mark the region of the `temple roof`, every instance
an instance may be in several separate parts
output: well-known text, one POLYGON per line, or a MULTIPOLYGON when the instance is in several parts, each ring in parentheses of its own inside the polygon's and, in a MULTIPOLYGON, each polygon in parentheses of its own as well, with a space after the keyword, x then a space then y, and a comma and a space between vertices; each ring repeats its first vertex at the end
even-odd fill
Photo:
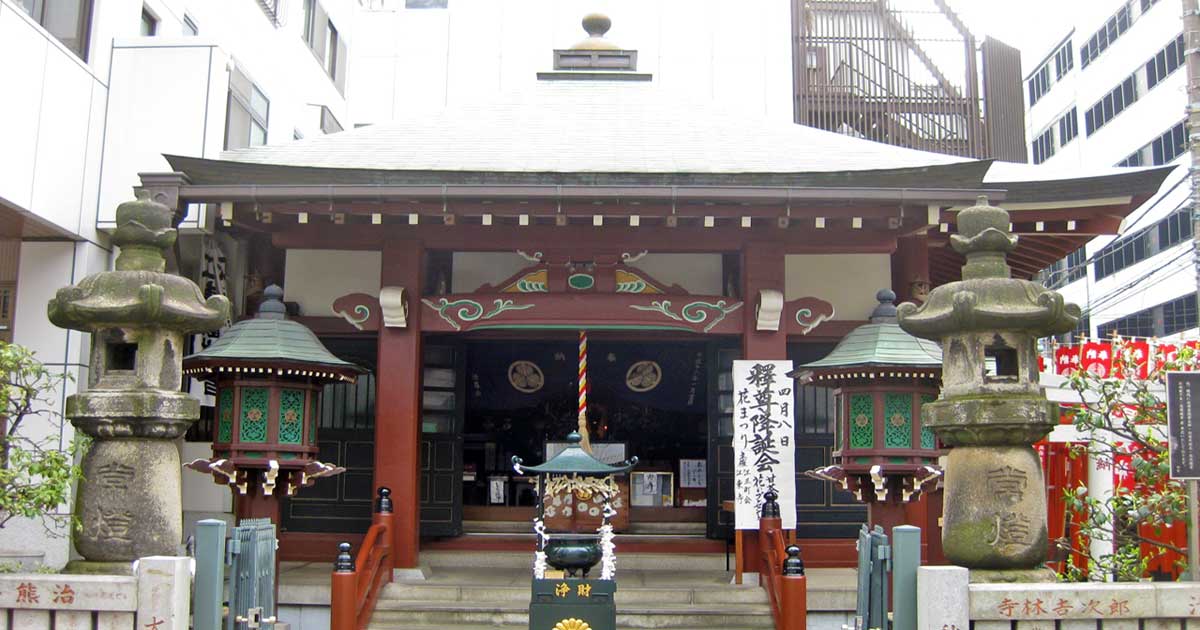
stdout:
POLYGON ((509 95, 499 102, 472 103, 365 127, 289 143, 226 151, 221 159, 239 162, 333 168, 383 170, 589 173, 754 173, 854 171, 921 167, 972 161, 967 159, 897 147, 776 120, 699 105, 680 106, 679 101, 660 98, 648 86, 623 83, 562 83, 548 83, 526 93, 509 95))
POLYGON ((363 371, 358 366, 338 358, 328 351, 312 331, 301 323, 286 319, 284 306, 281 300, 283 292, 277 285, 270 285, 264 292, 264 300, 256 317, 243 320, 222 331, 220 336, 208 347, 184 358, 184 370, 190 373, 195 371, 198 378, 224 368, 234 371, 238 368, 259 367, 303 372, 303 375, 332 380, 339 378, 353 381, 353 377, 363 371))
POLYGON ((1109 197, 1150 196, 1171 168, 1072 170, 978 160, 904 148, 705 104, 683 105, 642 84, 623 82, 548 82, 526 92, 508 95, 497 102, 473 103, 409 115, 399 120, 281 144, 226 151, 216 160, 167 155, 172 168, 186 172, 192 184, 277 186, 310 184, 355 185, 557 185, 602 186, 730 186, 990 190, 992 198, 1006 202, 1052 202, 1109 197))
POLYGON ((830 354, 821 359, 799 366, 797 371, 812 371, 874 367, 942 368, 942 352, 938 343, 913 336, 901 329, 896 319, 895 294, 889 290, 880 290, 876 296, 880 303, 872 314, 869 323, 858 327, 845 336, 830 354))

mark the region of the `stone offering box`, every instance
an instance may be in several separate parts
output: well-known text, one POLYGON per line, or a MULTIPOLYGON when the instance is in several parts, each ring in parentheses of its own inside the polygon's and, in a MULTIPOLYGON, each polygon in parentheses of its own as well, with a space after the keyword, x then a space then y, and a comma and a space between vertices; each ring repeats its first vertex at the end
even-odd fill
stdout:
POLYGON ((532 599, 530 609, 530 630, 615 630, 616 609, 614 596, 617 582, 610 580, 563 578, 559 579, 534 579, 532 585, 532 599))

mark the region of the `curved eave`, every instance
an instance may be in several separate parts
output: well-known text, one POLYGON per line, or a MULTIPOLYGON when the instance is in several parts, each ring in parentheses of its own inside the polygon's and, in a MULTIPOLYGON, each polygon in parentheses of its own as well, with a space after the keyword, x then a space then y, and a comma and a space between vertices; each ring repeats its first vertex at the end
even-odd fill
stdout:
POLYGON ((540 474, 554 474, 567 475, 576 474, 582 476, 606 476, 628 472, 636 466, 638 458, 634 457, 616 466, 606 464, 585 453, 578 446, 569 446, 553 458, 542 464, 534 466, 524 465, 519 458, 515 458, 514 464, 518 466, 522 471, 540 474))
POLYGON ((306 378, 333 382, 340 381, 353 383, 364 370, 356 365, 350 364, 330 364, 315 362, 302 362, 281 358, 259 357, 248 359, 192 355, 183 359, 183 370, 185 375, 204 380, 215 380, 226 377, 240 377, 253 378, 257 376, 265 377, 306 378))
POLYGON ((532 198, 551 196, 594 198, 612 196, 652 199, 705 199, 742 198, 761 201, 824 198, 833 201, 857 199, 972 201, 973 195, 985 192, 1003 198, 1002 190, 979 186, 992 161, 987 160, 891 169, 814 172, 652 172, 448 171, 336 168, 254 163, 164 155, 174 170, 185 173, 189 183, 180 191, 191 201, 342 200, 396 198, 429 199, 462 198, 503 198, 506 192, 513 197, 532 198))

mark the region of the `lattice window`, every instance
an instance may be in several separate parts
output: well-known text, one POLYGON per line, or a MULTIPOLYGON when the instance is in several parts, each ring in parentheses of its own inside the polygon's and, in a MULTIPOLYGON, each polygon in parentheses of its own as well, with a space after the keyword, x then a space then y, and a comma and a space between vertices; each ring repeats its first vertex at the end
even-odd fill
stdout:
POLYGON ((266 442, 267 436, 268 390, 264 388, 242 388, 241 393, 240 442, 266 442))
MULTIPOLYGON (((931 428, 923 425, 921 429, 920 441, 921 441, 920 447, 923 449, 932 449, 936 448, 936 439, 935 434, 931 428)), ((936 400, 936 395, 925 394, 920 397, 922 406, 936 400)))
POLYGON ((849 448, 870 448, 874 446, 874 403, 873 396, 869 394, 855 394, 850 396, 849 404, 850 440, 849 448))
POLYGON ((901 393, 885 393, 884 398, 885 440, 885 448, 912 448, 912 395, 901 393))
POLYGON ((217 420, 218 424, 218 442, 227 443, 232 441, 233 411, 234 406, 233 396, 234 392, 232 388, 220 389, 218 397, 218 407, 219 411, 217 420))
POLYGON ((280 393, 279 416, 279 443, 284 444, 300 444, 303 437, 303 427, 305 400, 305 391, 297 389, 283 389, 280 393))

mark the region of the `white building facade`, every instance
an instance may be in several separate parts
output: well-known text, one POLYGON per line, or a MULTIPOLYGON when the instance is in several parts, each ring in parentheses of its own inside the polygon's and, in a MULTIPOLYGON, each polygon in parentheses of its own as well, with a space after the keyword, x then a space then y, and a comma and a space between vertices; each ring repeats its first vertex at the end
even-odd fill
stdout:
POLYGON ((1063 38, 1034 64, 1025 79, 1027 136, 1032 161, 1050 170, 1080 167, 1094 169, 1177 165, 1158 193, 1127 217, 1121 236, 1097 238, 1044 272, 1046 284, 1060 289, 1069 300, 1084 306, 1085 319, 1074 337, 1108 337, 1115 333, 1125 336, 1171 338, 1194 332, 1197 326, 1196 291, 1187 172, 1189 157, 1184 123, 1186 93, 1180 0, 1096 0, 1076 3, 1075 24, 1063 24, 1063 38))
MULTIPOLYGON (((345 120, 355 4, 349 0, 0 0, 0 81, 6 96, 0 100, 0 313, 0 339, 29 346, 47 366, 71 379, 52 397, 57 406, 87 378, 88 336, 55 328, 46 318, 46 304, 58 289, 111 266, 112 250, 106 230, 113 228, 116 205, 131 198, 139 173, 169 170, 163 154, 215 157, 224 149, 287 142, 296 138, 340 131, 345 120)), ((12 551, 52 567, 63 566, 70 553, 64 529, 48 533, 40 522, 13 519, 0 532, 0 557, 12 551)), ((200 240, 210 233, 217 213, 193 206, 184 220, 180 248, 183 273, 195 277, 200 240)), ((194 510, 219 512, 227 510, 228 496, 184 477, 194 510)), ((61 428, 30 424, 31 432, 67 443, 74 437, 69 424, 61 428)), ((221 241, 220 246, 235 251, 238 243, 221 241)))

